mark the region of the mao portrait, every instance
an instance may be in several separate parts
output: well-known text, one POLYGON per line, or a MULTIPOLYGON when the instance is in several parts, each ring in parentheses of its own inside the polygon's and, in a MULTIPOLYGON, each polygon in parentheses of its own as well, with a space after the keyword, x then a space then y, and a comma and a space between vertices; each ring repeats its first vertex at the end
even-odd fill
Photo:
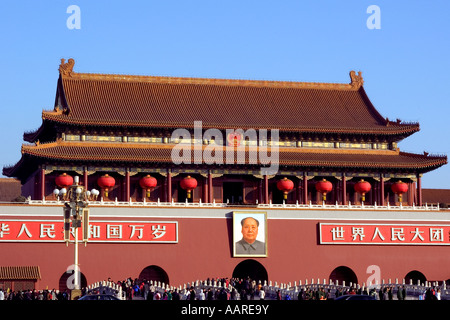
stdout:
POLYGON ((266 245, 267 241, 266 237, 267 233, 266 212, 233 212, 233 242, 234 244, 233 257, 267 257, 267 249, 266 245))

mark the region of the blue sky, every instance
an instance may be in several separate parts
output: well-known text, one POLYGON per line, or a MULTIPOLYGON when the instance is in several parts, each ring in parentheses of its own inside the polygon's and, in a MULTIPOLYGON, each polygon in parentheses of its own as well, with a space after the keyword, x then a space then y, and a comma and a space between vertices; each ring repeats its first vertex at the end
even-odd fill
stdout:
MULTIPOLYGON (((2 1, 0 5, 1 59, 0 99, 1 117, 0 134, 2 146, 0 165, 12 165, 19 160, 23 133, 37 129, 41 124, 41 112, 53 108, 60 58, 75 58, 74 70, 80 72, 149 75, 349 83, 349 70, 362 70, 365 82, 364 87, 375 107, 385 117, 420 123, 421 131, 400 142, 401 151, 450 154, 449 136, 450 76, 449 50, 450 46, 450 1, 402 1, 360 0, 338 1, 329 0, 307 1, 233 1, 150 1, 2 1), (66 11, 70 5, 78 5, 81 11, 81 29, 69 29, 65 23, 70 16, 66 11), (369 29, 365 23, 370 16, 366 11, 371 4, 380 7, 380 29, 369 29)), ((450 165, 424 175, 423 184, 424 188, 450 188, 450 165)))

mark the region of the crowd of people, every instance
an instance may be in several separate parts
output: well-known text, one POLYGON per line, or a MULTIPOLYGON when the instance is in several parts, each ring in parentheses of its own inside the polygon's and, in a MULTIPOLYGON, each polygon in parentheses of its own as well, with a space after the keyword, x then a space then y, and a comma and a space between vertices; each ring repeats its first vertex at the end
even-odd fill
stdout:
MULTIPOLYGON (((82 288, 82 295, 91 294, 108 293, 119 294, 114 288, 118 285, 122 290, 123 297, 127 300, 263 300, 267 299, 274 300, 291 300, 295 298, 299 300, 324 300, 333 299, 343 295, 359 294, 372 296, 377 300, 405 300, 407 296, 406 287, 388 285, 382 286, 378 289, 364 287, 356 289, 339 287, 334 290, 320 286, 307 286, 301 288, 295 297, 287 293, 283 296, 280 290, 273 292, 264 287, 260 282, 248 277, 244 279, 234 278, 216 278, 197 283, 196 286, 189 284, 187 288, 180 291, 176 288, 172 289, 162 289, 156 286, 154 282, 145 279, 129 278, 123 281, 113 282, 110 278, 107 282, 114 285, 94 289, 82 288)), ((25 290, 13 291, 9 289, 4 290, 0 289, 0 300, 70 300, 70 290, 60 291, 55 289, 49 290, 25 290)), ((419 300, 441 300, 441 292, 439 287, 431 287, 419 295, 419 300)))
MULTIPOLYGON (((381 300, 394 300, 394 291, 395 287, 393 286, 384 286, 379 290, 378 295, 378 297, 375 297, 381 300)), ((401 286, 397 286, 397 290, 396 294, 397 300, 405 300, 407 295, 405 286, 399 287, 401 286)))
MULTIPOLYGON (((382 300, 386 301, 391 300, 406 300, 407 296, 406 288, 404 285, 400 286, 385 285, 380 287, 379 289, 372 288, 370 289, 366 287, 357 289, 339 287, 334 291, 334 299, 344 295, 352 295, 356 294, 363 295, 368 295, 373 297, 377 300, 382 300)), ((314 289, 307 287, 299 291, 298 300, 325 300, 333 298, 333 295, 330 289, 326 290, 322 287, 314 289)), ((426 291, 419 295, 419 300, 441 300, 441 292, 440 288, 434 287, 429 287, 426 291)))
POLYGON ((177 289, 163 290, 162 292, 156 287, 152 281, 128 278, 128 279, 116 283, 121 286, 127 300, 141 299, 146 300, 246 300, 265 299, 265 292, 260 282, 251 279, 223 278, 208 279, 199 283, 200 289, 195 290, 194 286, 191 286, 181 292, 177 289), (211 285, 215 282, 215 286, 211 285))
MULTIPOLYGON (((333 295, 330 289, 325 290, 323 287, 321 287, 314 289, 308 287, 304 289, 301 289, 298 295, 298 300, 326 300, 332 298, 337 298, 344 295, 356 295, 354 294, 371 296, 377 300, 394 300, 394 286, 383 286, 378 289, 378 291, 374 288, 361 287, 357 289, 349 288, 337 287, 333 295)), ((406 290, 405 286, 396 286, 396 300, 406 300, 406 290)))
POLYGON ((327 300, 331 298, 331 291, 330 289, 326 290, 322 287, 320 287, 316 289, 314 289, 310 287, 305 287, 307 288, 303 288, 299 291, 298 296, 297 295, 298 300, 327 300))
POLYGON ((61 291, 55 289, 51 290, 23 290, 13 291, 8 288, 6 290, 0 289, 0 300, 26 301, 37 300, 70 300, 70 292, 66 291, 61 292, 61 291))
POLYGON ((440 288, 436 288, 430 287, 421 295, 419 296, 419 300, 441 300, 441 292, 440 288))

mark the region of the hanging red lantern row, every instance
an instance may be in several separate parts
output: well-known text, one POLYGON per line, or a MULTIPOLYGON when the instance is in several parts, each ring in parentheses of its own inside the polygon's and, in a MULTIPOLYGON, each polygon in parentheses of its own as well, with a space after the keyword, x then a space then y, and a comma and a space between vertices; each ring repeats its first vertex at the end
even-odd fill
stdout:
POLYGON ((180 184, 181 188, 187 191, 187 198, 191 198, 191 193, 197 186, 197 180, 194 178, 190 176, 188 176, 186 177, 180 181, 180 184))
POLYGON ((98 184, 100 188, 104 189, 105 193, 105 197, 108 197, 108 192, 115 184, 115 179, 107 174, 106 174, 97 179, 97 184, 98 184))
POLYGON ((365 194, 369 192, 371 189, 371 184, 363 179, 359 180, 354 186, 355 191, 361 194, 363 203, 365 200, 365 194))
POLYGON ((58 187, 62 188, 66 188, 72 185, 74 180, 73 177, 65 173, 63 173, 55 178, 55 183, 58 187))
POLYGON ((326 201, 326 196, 332 189, 332 183, 328 181, 325 179, 322 180, 315 183, 315 189, 323 195, 323 201, 326 201))
POLYGON ((408 184, 400 180, 391 185, 391 189, 394 193, 398 195, 400 204, 402 201, 402 195, 408 191, 408 184))
POLYGON ((147 176, 141 178, 139 182, 140 185, 142 189, 144 189, 146 192, 146 197, 149 198, 151 190, 156 187, 157 183, 157 179, 149 175, 145 175, 147 176))
POLYGON ((284 178, 278 181, 277 184, 277 188, 281 191, 283 192, 283 197, 286 201, 287 197, 287 195, 294 187, 294 183, 289 179, 285 177, 284 178))

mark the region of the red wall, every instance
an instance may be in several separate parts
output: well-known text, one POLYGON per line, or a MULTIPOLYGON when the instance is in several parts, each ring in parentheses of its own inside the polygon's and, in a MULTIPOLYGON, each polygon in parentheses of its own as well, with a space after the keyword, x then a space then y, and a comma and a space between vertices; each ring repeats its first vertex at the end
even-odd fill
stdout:
MULTIPOLYGON (((382 279, 402 280, 408 272, 415 270, 422 272, 428 280, 445 280, 450 278, 450 258, 448 246, 338 245, 318 245, 318 220, 298 220, 268 219, 268 258, 254 258, 267 269, 269 280, 276 282, 291 282, 308 279, 308 283, 313 279, 328 279, 334 268, 341 266, 348 266, 357 274, 359 284, 365 282, 369 275, 365 273, 368 266, 377 264, 380 268, 382 279)), ((137 277, 146 266, 155 265, 165 270, 169 277, 171 285, 179 286, 185 283, 212 277, 231 277, 236 265, 247 258, 232 258, 232 219, 218 218, 152 218, 153 221, 178 221, 179 233, 179 242, 175 244, 109 244, 89 243, 86 248, 82 243, 79 247, 79 258, 80 268, 87 280, 88 284, 106 279, 110 276, 114 281, 137 277)), ((60 278, 74 260, 74 245, 66 247, 64 243, 10 243, 0 242, 1 265, 36 265, 40 267, 42 279, 38 283, 38 289, 58 288, 60 278)))

